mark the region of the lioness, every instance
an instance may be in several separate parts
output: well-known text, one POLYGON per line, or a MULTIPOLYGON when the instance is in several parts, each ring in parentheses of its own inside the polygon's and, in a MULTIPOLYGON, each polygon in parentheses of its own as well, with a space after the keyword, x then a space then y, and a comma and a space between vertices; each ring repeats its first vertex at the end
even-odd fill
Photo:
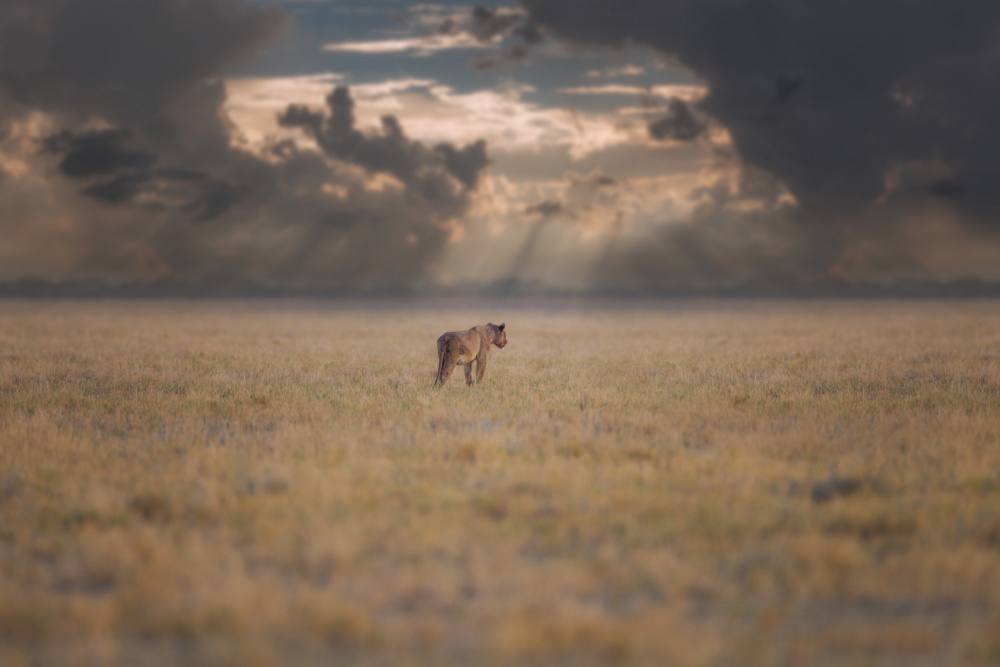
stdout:
POLYGON ((472 386, 472 362, 477 361, 477 379, 480 383, 484 377, 490 345, 494 345, 502 349, 507 344, 505 324, 496 325, 489 323, 462 331, 445 333, 438 338, 437 343, 439 362, 435 386, 443 385, 450 376, 456 365, 464 365, 466 384, 472 386))

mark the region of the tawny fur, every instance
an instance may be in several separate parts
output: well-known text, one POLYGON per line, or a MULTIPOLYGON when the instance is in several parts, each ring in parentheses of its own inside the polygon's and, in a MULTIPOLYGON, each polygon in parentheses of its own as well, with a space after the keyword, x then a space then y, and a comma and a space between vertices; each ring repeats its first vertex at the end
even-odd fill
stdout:
POLYGON ((489 350, 493 344, 502 349, 507 344, 505 324, 497 325, 490 323, 484 325, 479 325, 463 331, 445 333, 437 339, 438 359, 438 368, 435 386, 442 386, 451 375, 457 365, 463 365, 467 385, 473 385, 472 362, 476 361, 476 374, 478 382, 482 382, 486 369, 489 350))

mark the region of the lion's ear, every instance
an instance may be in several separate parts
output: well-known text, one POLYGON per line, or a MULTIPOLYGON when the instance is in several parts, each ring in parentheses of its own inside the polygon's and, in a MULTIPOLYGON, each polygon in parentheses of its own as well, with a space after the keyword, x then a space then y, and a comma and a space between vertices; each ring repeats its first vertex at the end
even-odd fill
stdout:
POLYGON ((500 326, 499 324, 498 330, 502 332, 504 330, 505 326, 504 322, 503 324, 502 322, 500 326))

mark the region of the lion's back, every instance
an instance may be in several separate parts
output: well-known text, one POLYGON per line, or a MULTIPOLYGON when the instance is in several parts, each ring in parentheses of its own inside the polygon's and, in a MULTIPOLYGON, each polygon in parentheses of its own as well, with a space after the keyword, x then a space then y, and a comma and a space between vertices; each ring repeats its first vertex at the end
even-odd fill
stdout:
POLYGON ((444 333, 437 339, 438 350, 446 354, 454 354, 460 357, 475 356, 478 352, 480 348, 480 334, 476 327, 467 330, 444 333))

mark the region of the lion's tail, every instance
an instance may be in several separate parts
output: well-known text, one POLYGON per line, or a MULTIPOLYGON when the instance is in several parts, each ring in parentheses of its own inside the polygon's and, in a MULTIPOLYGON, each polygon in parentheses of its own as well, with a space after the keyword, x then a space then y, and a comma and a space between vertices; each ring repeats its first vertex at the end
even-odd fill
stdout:
POLYGON ((447 356, 448 349, 448 341, 445 341, 439 348, 439 363, 433 387, 437 387, 439 385, 441 378, 441 374, 443 370, 447 356))
POLYGON ((440 381, 441 375, 442 370, 444 365, 444 354, 440 355, 439 364, 434 382, 433 387, 437 387, 440 381))

